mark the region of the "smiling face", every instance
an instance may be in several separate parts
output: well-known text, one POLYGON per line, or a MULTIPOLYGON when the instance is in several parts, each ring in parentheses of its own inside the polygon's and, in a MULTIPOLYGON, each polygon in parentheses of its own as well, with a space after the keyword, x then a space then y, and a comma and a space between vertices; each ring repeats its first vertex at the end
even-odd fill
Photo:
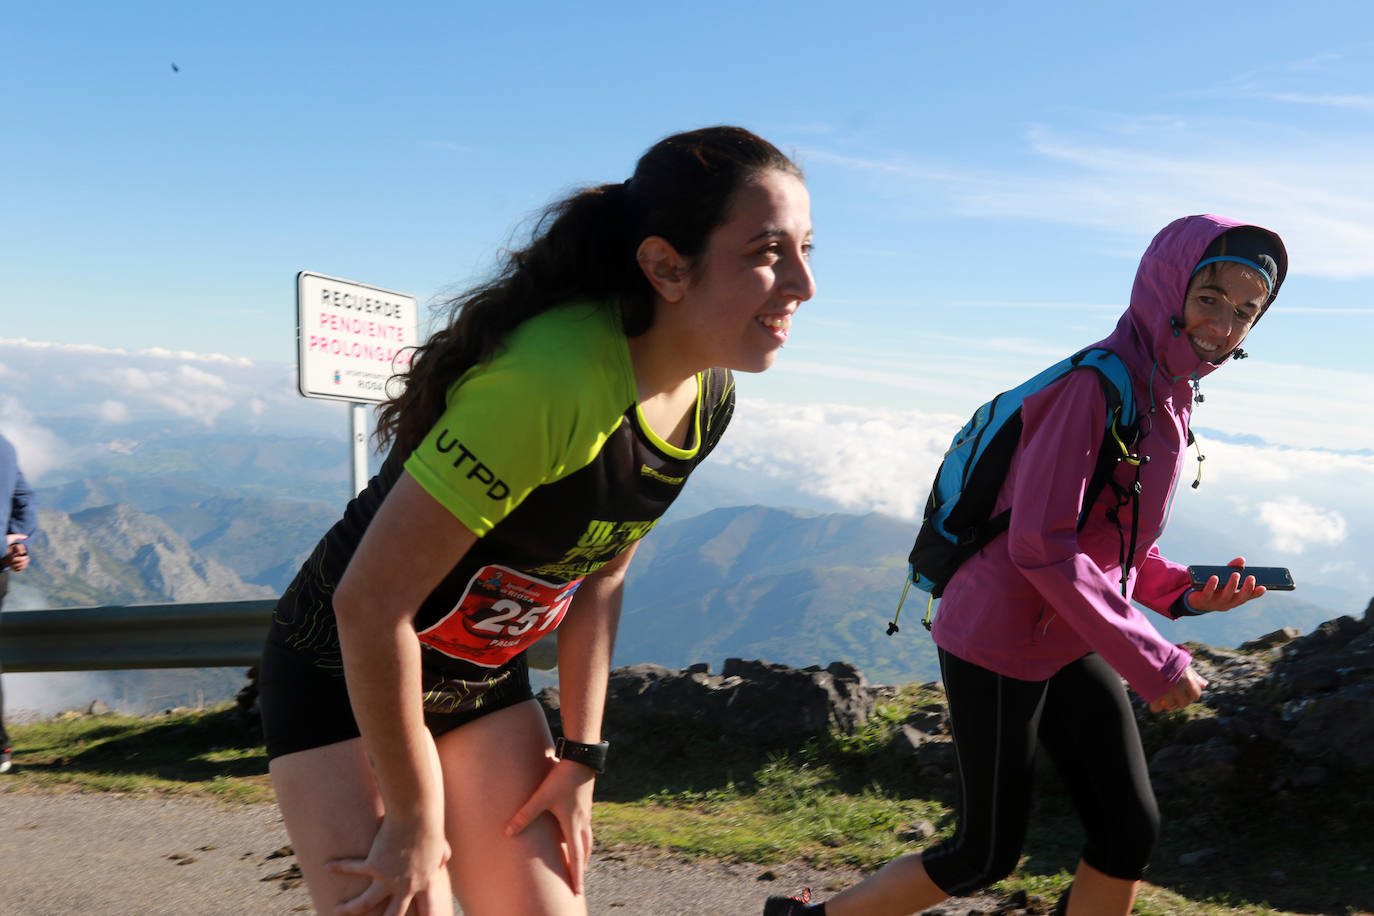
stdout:
POLYGON ((1239 346, 1260 315, 1269 295, 1267 285, 1259 273, 1241 264, 1233 262, 1219 262, 1205 267, 1193 276, 1186 293, 1183 314, 1184 330, 1195 354, 1202 360, 1218 362, 1239 346))
POLYGON ((686 326, 682 345, 698 352, 703 365, 720 366, 755 373, 769 367, 789 335, 792 319, 800 304, 814 296, 815 286, 809 263, 812 234, 809 195, 801 179, 784 171, 767 170, 741 185, 731 196, 725 221, 712 232, 704 249, 691 266, 691 279, 675 309, 686 326))

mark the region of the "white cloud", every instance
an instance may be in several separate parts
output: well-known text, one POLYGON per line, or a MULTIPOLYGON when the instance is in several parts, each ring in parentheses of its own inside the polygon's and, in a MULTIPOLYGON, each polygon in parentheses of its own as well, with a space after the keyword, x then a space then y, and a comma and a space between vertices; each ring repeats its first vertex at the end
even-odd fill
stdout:
POLYGON ((711 459, 794 482, 803 491, 833 500, 854 511, 877 511, 903 518, 918 518, 929 490, 929 483, 953 434, 964 421, 949 415, 837 405, 785 406, 752 399, 741 399, 728 434, 711 459))
POLYGON ((1227 487, 1238 485, 1244 487, 1256 485, 1277 488, 1280 484, 1290 490, 1303 485, 1336 485, 1342 480, 1352 489, 1363 488, 1364 493, 1374 489, 1374 455, 1284 447, 1267 444, 1246 444, 1210 439, 1201 434, 1200 447, 1206 458, 1206 474, 1209 480, 1217 480, 1227 487))
POLYGON ((22 338, 0 338, 0 346, 33 351, 48 351, 60 353, 146 357, 187 362, 200 362, 245 367, 255 365, 250 359, 213 353, 200 353, 185 350, 175 351, 157 347, 138 350, 129 350, 88 344, 35 341, 22 338))
POLYGON ((97 406, 97 414, 101 420, 107 423, 123 423, 128 422, 130 415, 129 408, 122 402, 111 400, 106 400, 97 406))
POLYGON ((1286 92, 1268 96, 1273 100, 1295 104, 1350 109, 1369 112, 1374 112, 1374 96, 1365 95, 1335 94, 1309 94, 1286 92))
POLYGON ((138 396, 145 401, 179 416, 211 427, 219 415, 234 405, 234 398, 227 394, 228 386, 223 378, 183 364, 169 372, 126 367, 103 371, 101 375, 108 378, 127 396, 138 396))
MULTIPOLYGON (((1201 382, 1208 399, 1194 408, 1193 424, 1220 429, 1233 434, 1255 434, 1272 443, 1303 449, 1326 449, 1344 451, 1374 450, 1374 372, 1305 366, 1253 358, 1209 376, 1201 382)), ((1281 344, 1271 337, 1256 343, 1257 347, 1277 349, 1281 344)))
POLYGON ((0 397, 0 431, 16 449, 20 467, 29 481, 34 482, 50 471, 68 464, 70 451, 59 437, 36 420, 14 396, 0 397))
MULTIPOLYGON (((804 492, 829 498, 854 511, 878 511, 904 518, 918 517, 946 447, 967 417, 912 409, 834 405, 803 406, 746 398, 739 400, 734 421, 712 459, 791 482, 804 492)), ((1284 551, 1294 545, 1333 544, 1346 537, 1347 527, 1342 514, 1315 507, 1336 504, 1353 517, 1374 517, 1374 455, 1279 447, 1262 442, 1250 444, 1203 439, 1205 462, 1202 489, 1188 488, 1196 468, 1192 456, 1186 460, 1180 490, 1189 496, 1175 505, 1176 512, 1199 523, 1253 516, 1263 506, 1262 519, 1284 551)))
POLYGON ((104 442, 96 443, 98 447, 113 454, 124 455, 133 455, 138 449, 140 444, 137 440, 129 439, 117 439, 104 442))
POLYGON ((258 433, 275 430, 291 435, 333 435, 348 428, 346 407, 337 403, 302 397, 297 390, 295 365, 162 350, 128 352, 106 347, 44 344, 27 341, 0 340, 0 355, 15 374, 4 386, 4 393, 18 398, 28 411, 58 429, 61 422, 103 422, 135 425, 147 422, 229 430, 238 422, 258 433))
POLYGON ((1344 517, 1338 511, 1321 509, 1300 499, 1290 497, 1278 500, 1260 503, 1258 507, 1258 518, 1269 530, 1274 548, 1279 551, 1297 554, 1304 552, 1307 546, 1339 544, 1347 538, 1347 525, 1344 517))
MULTIPOLYGON (((1314 135, 1268 123, 1224 122, 1211 118, 1195 122, 1157 115, 1120 122, 1096 135, 1071 135, 1040 126, 1028 130, 1025 150, 1032 157, 1023 169, 1002 171, 893 156, 880 160, 814 150, 810 159, 882 177, 892 195, 911 198, 922 211, 934 200, 963 216, 1037 223, 1051 222, 1093 228, 1130 238, 1148 237, 1181 213, 1208 212, 1234 214, 1282 229, 1295 273, 1334 278, 1374 277, 1374 262, 1366 255, 1374 246, 1374 175, 1364 166, 1372 137, 1365 133, 1314 135), (1235 134, 1263 133, 1263 143, 1237 144, 1229 139, 1235 134)), ((1368 96, 1325 97, 1327 103, 1355 107, 1374 104, 1368 96)))
POLYGON ((188 365, 177 366, 177 381, 185 384, 222 390, 226 390, 228 386, 226 381, 220 377, 188 365))

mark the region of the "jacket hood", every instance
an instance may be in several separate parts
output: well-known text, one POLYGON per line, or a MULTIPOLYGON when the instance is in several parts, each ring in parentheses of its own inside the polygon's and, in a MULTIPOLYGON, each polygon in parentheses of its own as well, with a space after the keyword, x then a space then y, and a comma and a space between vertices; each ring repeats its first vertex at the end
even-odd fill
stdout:
MULTIPOLYGON (((1193 215, 1174 220, 1157 234, 1142 257, 1135 279, 1129 307, 1118 326, 1118 332, 1129 326, 1146 346, 1162 369, 1173 378, 1199 378, 1231 359, 1232 353, 1215 363, 1198 358, 1181 329, 1185 294, 1194 269, 1211 243, 1219 236, 1234 228, 1251 225, 1215 215, 1193 215)), ((1282 239, 1273 231, 1253 226, 1271 239, 1276 253, 1277 276, 1260 318, 1274 300, 1286 276, 1288 261, 1282 239)))

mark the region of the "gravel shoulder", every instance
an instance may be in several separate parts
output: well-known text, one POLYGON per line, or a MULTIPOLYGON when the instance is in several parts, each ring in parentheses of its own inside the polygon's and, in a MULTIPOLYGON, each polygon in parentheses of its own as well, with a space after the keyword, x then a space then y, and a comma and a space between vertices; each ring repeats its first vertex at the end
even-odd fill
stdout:
MULTIPOLYGON (((87 794, 47 795, 0 791, 0 911, 17 916, 158 916, 313 913, 306 889, 294 876, 294 857, 281 851, 290 842, 274 805, 227 807, 204 801, 87 794)), ((610 851, 595 854, 588 870, 589 913, 631 916, 679 916, 696 913, 717 916, 759 916, 766 896, 812 887, 823 897, 856 879, 854 872, 816 870, 799 864, 768 867, 748 864, 688 862, 668 856, 610 851)), ((938 908, 946 916, 991 910, 992 901, 967 900, 938 908)))

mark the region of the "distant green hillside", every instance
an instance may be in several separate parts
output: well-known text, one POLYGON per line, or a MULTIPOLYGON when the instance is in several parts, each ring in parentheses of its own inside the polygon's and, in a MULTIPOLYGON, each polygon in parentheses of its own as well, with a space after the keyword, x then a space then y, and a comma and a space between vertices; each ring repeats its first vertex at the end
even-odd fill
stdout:
MULTIPOLYGON (((287 501, 320 500, 342 507, 351 483, 347 442, 309 437, 235 435, 207 432, 187 435, 184 430, 144 430, 138 439, 121 442, 119 449, 92 449, 85 460, 62 467, 46 476, 39 496, 45 506, 56 507, 46 500, 56 494, 59 501, 79 500, 82 488, 90 487, 96 500, 102 492, 122 494, 112 501, 129 503, 147 510, 202 500, 214 496, 259 496, 287 501)), ((72 509, 108 504, 87 500, 72 509)))
MULTIPOLYGON (((726 657, 758 658, 798 666, 841 660, 856 664, 872 682, 901 684, 938 678, 936 651, 922 624, 926 595, 913 591, 901 614, 899 634, 889 637, 885 631, 900 596, 915 524, 881 515, 810 514, 752 506, 716 510, 657 528, 643 542, 631 568, 615 663, 650 661, 676 668, 704 661, 717 670, 726 657)), ((1287 625, 1308 632, 1324 620, 1359 610, 1304 600, 1301 589, 1295 593, 1272 593, 1233 612, 1172 621, 1151 612, 1146 614, 1166 638, 1231 648, 1287 625)))
MULTIPOLYGON (((641 545, 630 571, 615 664, 654 662, 679 669, 703 661, 717 671, 727 657, 759 658, 801 667, 839 660, 855 664, 872 682, 898 684, 937 679, 936 649, 921 624, 925 595, 914 592, 902 614, 900 634, 889 637, 885 631, 900 595, 915 524, 877 514, 857 515, 749 506, 717 509, 659 525, 641 545)), ((302 499, 299 495, 243 496, 230 489, 160 474, 143 477, 113 475, 87 478, 39 491, 45 509, 43 530, 34 542, 34 566, 23 583, 46 591, 49 606, 234 599, 279 594, 325 529, 338 517, 342 501, 302 499)), ((1353 610, 1307 600, 1303 590, 1291 595, 1272 595, 1229 614, 1208 615, 1176 623, 1151 615, 1166 638, 1230 647, 1288 624, 1308 632, 1319 622, 1353 610)), ((205 460, 211 465, 287 460, 300 442, 279 454, 262 448, 205 460)))
POLYGON ((939 676, 934 648, 920 623, 925 603, 914 598, 903 612, 901 633, 889 638, 885 631, 900 595, 912 533, 909 524, 881 515, 807 515, 756 506, 712 511, 656 530, 642 544, 630 571, 615 663, 650 661, 676 668, 707 661, 716 671, 726 657, 759 658, 800 667, 840 660, 854 663, 874 682, 898 683, 931 680, 939 676))

